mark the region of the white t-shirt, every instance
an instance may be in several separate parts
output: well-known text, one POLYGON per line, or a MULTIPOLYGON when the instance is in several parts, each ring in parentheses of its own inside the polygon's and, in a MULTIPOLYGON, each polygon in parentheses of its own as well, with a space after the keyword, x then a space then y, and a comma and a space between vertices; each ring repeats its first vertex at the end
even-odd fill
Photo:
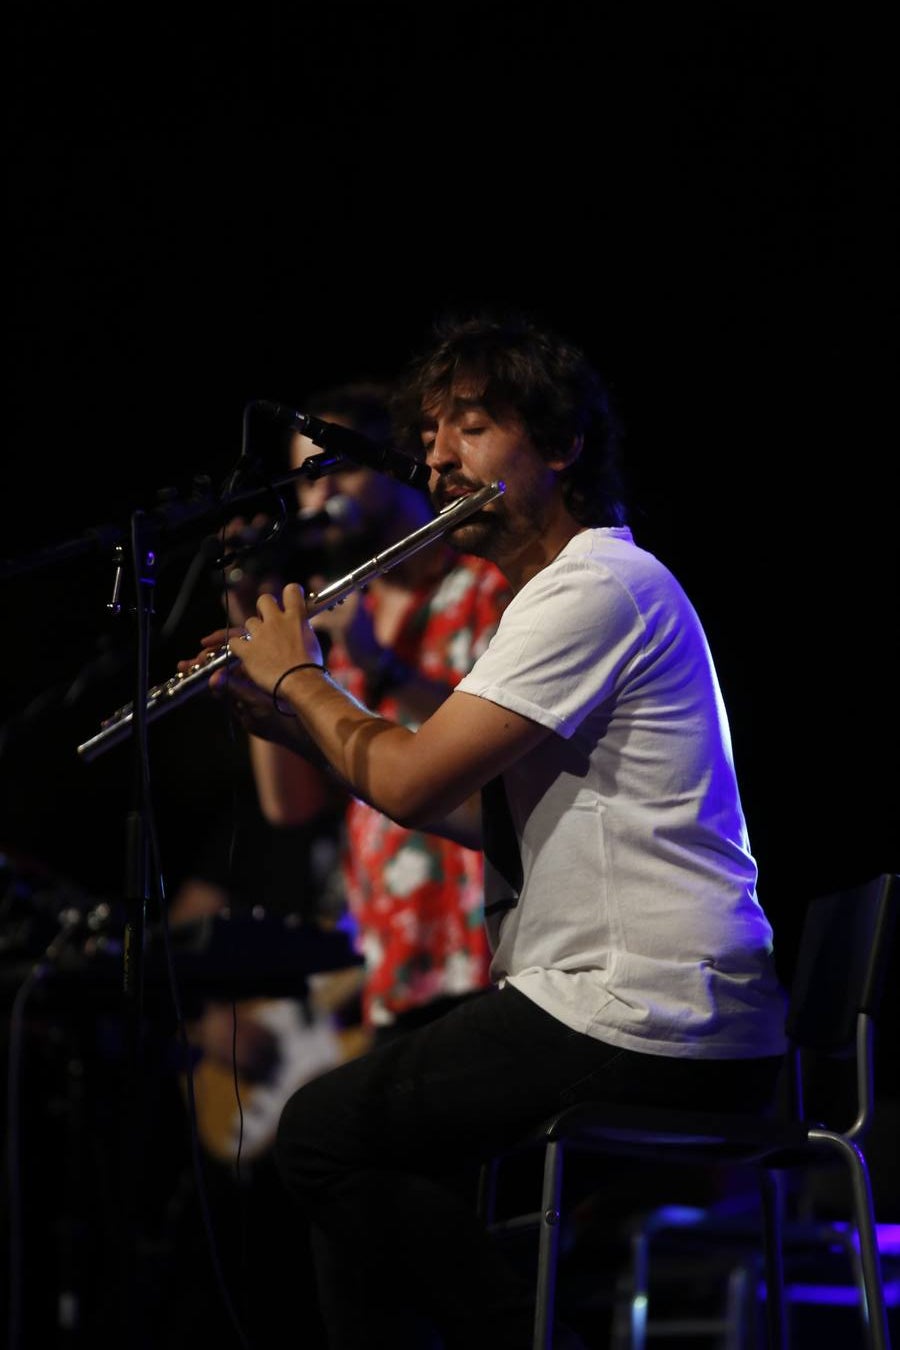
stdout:
POLYGON ((756 898, 756 872, 735 776, 729 727, 710 651, 696 612, 678 582, 654 556, 636 546, 628 527, 582 531, 511 600, 489 647, 457 688, 515 711, 555 732, 487 788, 485 796, 485 904, 494 980, 511 984, 566 1025, 613 1044, 663 1055, 707 1058, 763 1056, 782 1052, 785 1004, 772 959, 772 929, 756 898))

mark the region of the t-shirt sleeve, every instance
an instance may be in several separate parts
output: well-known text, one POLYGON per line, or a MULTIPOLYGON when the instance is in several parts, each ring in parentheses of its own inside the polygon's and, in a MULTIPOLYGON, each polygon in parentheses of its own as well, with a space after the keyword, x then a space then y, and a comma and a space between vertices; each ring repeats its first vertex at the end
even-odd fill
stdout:
POLYGON ((543 569, 511 600, 488 647, 457 689, 492 701, 569 738, 586 716, 611 695, 625 668, 644 647, 645 626, 631 593, 609 569, 577 559, 543 569))

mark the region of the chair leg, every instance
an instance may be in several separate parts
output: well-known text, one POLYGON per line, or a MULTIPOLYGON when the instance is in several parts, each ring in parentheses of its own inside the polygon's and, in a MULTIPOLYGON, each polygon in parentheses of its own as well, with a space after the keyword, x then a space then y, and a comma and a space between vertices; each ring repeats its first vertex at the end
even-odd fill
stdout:
POLYGON ((764 1266, 766 1289, 766 1319, 769 1350, 787 1350, 787 1326, 783 1247, 783 1183, 779 1174, 769 1171, 762 1171, 760 1178, 760 1191, 763 1213, 764 1266))
POLYGON ((562 1176, 563 1172, 563 1144, 556 1139, 547 1143, 545 1152, 536 1291, 536 1299, 533 1350, 552 1350, 554 1336, 556 1281, 560 1239, 562 1176))
POLYGON ((743 1350, 746 1345, 746 1327, 749 1309, 752 1304, 752 1291, 755 1283, 757 1267, 754 1262, 742 1262, 730 1272, 727 1283, 726 1309, 725 1313, 726 1329, 723 1350, 743 1350))
POLYGON ((854 1143, 842 1135, 828 1131, 810 1130, 810 1139, 829 1145, 839 1152, 848 1166, 850 1176, 854 1219, 858 1237, 863 1283, 861 1294, 861 1308, 867 1345, 873 1350, 890 1350, 890 1338, 884 1294, 883 1280, 874 1215, 874 1205, 868 1168, 862 1153, 854 1143))
POLYGON ((649 1288, 649 1233, 642 1229, 633 1234, 631 1247, 632 1263, 632 1284, 630 1306, 630 1350, 644 1350, 646 1343, 649 1288))

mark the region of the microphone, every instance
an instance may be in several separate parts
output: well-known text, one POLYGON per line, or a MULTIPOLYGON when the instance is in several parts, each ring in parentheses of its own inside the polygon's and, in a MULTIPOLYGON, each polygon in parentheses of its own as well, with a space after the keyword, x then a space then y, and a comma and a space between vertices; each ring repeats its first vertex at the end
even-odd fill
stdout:
POLYGON ((294 427, 321 448, 360 465, 386 474, 419 490, 426 490, 431 473, 425 464, 396 450, 390 443, 374 441, 360 432, 292 409, 284 405, 264 400, 257 400, 254 405, 277 419, 294 427))

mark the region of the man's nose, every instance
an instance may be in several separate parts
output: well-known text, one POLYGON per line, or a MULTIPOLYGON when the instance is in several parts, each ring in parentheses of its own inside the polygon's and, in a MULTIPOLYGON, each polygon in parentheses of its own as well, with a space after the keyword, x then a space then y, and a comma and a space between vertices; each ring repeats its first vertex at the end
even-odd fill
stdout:
POLYGON ((460 460, 459 452, 460 438, 454 427, 438 427, 434 438, 428 449, 427 461, 430 467, 437 469, 459 464, 460 460))

